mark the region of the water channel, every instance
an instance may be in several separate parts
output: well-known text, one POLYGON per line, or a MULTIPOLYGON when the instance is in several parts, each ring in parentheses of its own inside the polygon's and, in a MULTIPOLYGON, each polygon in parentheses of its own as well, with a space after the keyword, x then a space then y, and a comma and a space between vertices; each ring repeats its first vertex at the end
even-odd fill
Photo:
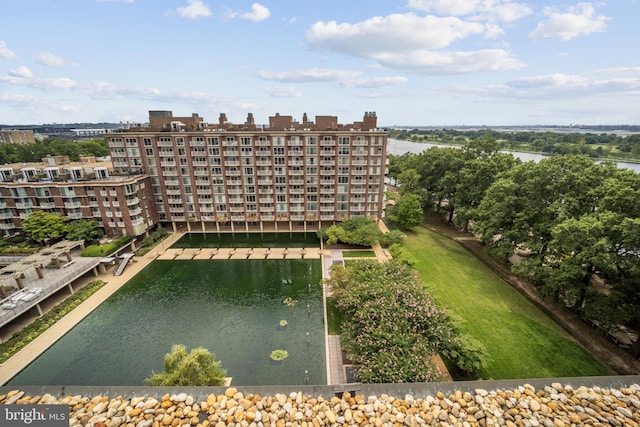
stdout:
MULTIPOLYGON (((456 147, 451 145, 425 143, 421 143, 394 139, 389 139, 387 149, 389 154, 400 155, 407 153, 412 153, 417 154, 432 147, 456 147)), ((522 160, 523 161, 538 161, 549 156, 534 153, 518 152, 510 152, 513 156, 522 160)), ((640 164, 636 163, 622 162, 615 162, 619 167, 633 170, 637 173, 640 173, 640 164)))
POLYGON ((13 385, 142 385, 152 371, 163 371, 163 356, 170 351, 172 344, 183 344, 189 349, 201 346, 214 353, 234 385, 285 385, 327 384, 320 260, 222 260, 154 261, 21 372, 6 384, 13 385), (270 360, 270 353, 277 349, 288 350, 289 356, 279 363, 270 360), (281 319, 288 321, 285 327, 280 326, 281 319))

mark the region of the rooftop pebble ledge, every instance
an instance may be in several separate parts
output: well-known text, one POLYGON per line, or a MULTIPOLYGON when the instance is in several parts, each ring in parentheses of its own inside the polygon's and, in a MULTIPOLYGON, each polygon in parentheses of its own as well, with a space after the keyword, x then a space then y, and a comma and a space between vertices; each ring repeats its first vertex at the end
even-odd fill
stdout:
MULTIPOLYGON (((116 389, 104 394, 65 394, 74 387, 44 387, 39 390, 57 390, 57 395, 49 393, 31 394, 24 390, 0 388, 0 404, 68 404, 70 408, 70 426, 127 426, 144 427, 179 426, 314 427, 334 425, 381 426, 511 426, 554 427, 591 425, 626 427, 640 426, 640 381, 638 376, 624 377, 594 377, 594 379, 611 378, 610 383, 619 383, 616 387, 576 385, 581 382, 588 383, 588 378, 571 385, 575 381, 555 382, 533 381, 537 386, 527 382, 507 388, 493 387, 507 382, 489 381, 445 384, 448 391, 428 392, 446 383, 390 385, 373 385, 372 390, 386 386, 398 390, 403 386, 410 392, 399 397, 384 393, 368 394, 369 385, 362 385, 361 391, 344 391, 338 396, 326 392, 336 389, 328 386, 307 387, 303 389, 319 392, 292 391, 263 394, 241 391, 234 387, 188 388, 192 393, 175 388, 147 388, 139 394, 118 394, 116 389)), ((277 387, 263 388, 274 392, 277 387)))

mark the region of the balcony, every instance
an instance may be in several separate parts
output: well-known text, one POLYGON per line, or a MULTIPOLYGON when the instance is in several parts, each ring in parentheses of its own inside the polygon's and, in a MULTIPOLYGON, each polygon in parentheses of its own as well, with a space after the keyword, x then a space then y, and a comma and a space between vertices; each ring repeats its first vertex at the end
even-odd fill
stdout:
POLYGON ((160 163, 161 166, 164 167, 174 167, 177 165, 175 161, 166 160, 162 160, 160 163))
POLYGON ((213 206, 200 206, 200 212, 214 212, 214 210, 213 206))
POLYGON ((264 203, 262 204, 269 203, 274 203, 274 198, 270 197, 262 197, 260 198, 259 199, 259 203, 264 203))
POLYGON ((240 162, 238 161, 225 161, 224 164, 227 167, 236 167, 240 166, 240 162))
POLYGON ((259 167, 270 167, 272 166, 272 162, 270 161, 257 161, 256 164, 259 167))
POLYGON ((228 189, 227 193, 230 195, 239 195, 243 194, 243 190, 241 189, 228 189))
POLYGON ((195 184, 198 186, 210 186, 210 181, 203 179, 196 179, 195 184))
POLYGON ((133 209, 129 209, 129 215, 132 216, 137 215, 142 213, 142 209, 138 207, 137 207, 133 209))
POLYGON ((329 188, 327 189, 323 188, 321 189, 320 190, 320 194, 333 194, 335 193, 335 189, 333 188, 329 188))
POLYGON ((203 157, 207 156, 207 152, 203 149, 204 150, 192 150, 190 153, 191 157, 203 157))
POLYGON ((189 143, 190 146, 204 146, 205 144, 204 140, 200 141, 198 140, 194 140, 192 139, 189 143))
POLYGON ((367 166, 368 164, 368 162, 363 160, 353 160, 351 163, 352 166, 367 166))
POLYGON ((258 180, 258 185, 264 185, 269 186, 273 185, 273 180, 267 179, 260 179, 262 180, 258 180))
POLYGON ((272 195, 274 191, 273 189, 260 189, 258 192, 259 194, 264 195, 272 195))
POLYGON ((222 145, 225 146, 237 146, 238 144, 239 143, 235 140, 230 140, 232 141, 224 140, 226 141, 222 141, 222 145))
POLYGON ((261 221, 275 221, 275 216, 273 215, 261 215, 260 217, 261 221))
POLYGON ((261 213, 268 212, 275 212, 275 208, 273 207, 263 207, 261 206, 259 210, 261 213))
POLYGON ((209 172, 206 170, 195 170, 194 173, 195 176, 209 176, 209 172))
POLYGON ((366 193, 366 189, 362 188, 351 188, 350 191, 353 194, 364 194, 366 193))
POLYGON ((197 189, 196 192, 197 195, 210 195, 212 194, 212 190, 210 189, 197 189))
POLYGON ((3 209, 7 208, 7 206, 6 202, 2 201, 0 201, 0 208, 3 209))
POLYGON ((289 194, 304 194, 304 189, 296 189, 290 188, 289 190, 289 194))
POLYGON ((182 191, 178 189, 179 190, 171 189, 172 190, 167 189, 166 192, 167 195, 182 195, 182 191))
POLYGON ((329 203, 334 204, 335 202, 335 198, 331 197, 332 198, 322 198, 320 201, 320 203, 329 203))
POLYGON ((11 223, 0 223, 0 229, 3 230, 11 230, 16 228, 15 224, 11 223))
POLYGON ((289 180, 289 184, 292 185, 302 185, 304 184, 304 180, 295 178, 293 178, 289 180))
POLYGON ((333 212, 335 209, 335 207, 333 206, 321 206, 320 209, 321 212, 333 212))
POLYGON ((139 198, 135 197, 133 198, 127 198, 126 201, 126 205, 129 206, 135 205, 139 204, 140 201, 139 198))
POLYGON ((235 196, 236 197, 229 197, 228 202, 231 203, 243 203, 243 199, 244 198, 235 196))
POLYGON ((334 146, 336 145, 336 141, 332 139, 330 140, 324 140, 324 139, 320 141, 320 145, 323 146, 334 146))
POLYGON ((300 157, 304 155, 304 152, 301 150, 288 150, 287 153, 288 156, 293 157, 300 157))
POLYGON ((320 182, 321 185, 331 185, 331 186, 335 185, 335 179, 322 179, 320 182))
POLYGON ((324 150, 319 153, 320 156, 334 156, 336 155, 336 151, 334 150, 324 150))
POLYGON ((257 173, 258 176, 270 176, 272 175, 272 171, 270 170, 258 170, 257 173))
POLYGON ((305 220, 305 216, 302 214, 303 215, 297 214, 291 214, 290 217, 291 220, 294 221, 303 221, 305 220))
POLYGON ((139 220, 132 221, 131 226, 132 224, 133 230, 133 234, 137 236, 142 234, 146 232, 146 227, 144 221, 145 220, 140 219, 139 222, 135 222, 139 220))
POLYGON ((231 221, 242 222, 246 221, 245 220, 245 216, 243 215, 232 215, 231 217, 231 221))
POLYGON ((335 216, 333 215, 320 215, 320 220, 325 221, 333 221, 335 218, 335 216))
MULTIPOLYGON (((55 203, 53 202, 43 202, 39 205, 41 209, 51 209, 55 208, 55 203)), ((92 202, 95 203, 96 203, 96 207, 97 206, 97 202, 92 202)))
POLYGON ((64 205, 65 208, 70 209, 80 208, 82 206, 80 201, 74 201, 72 202, 65 202, 64 205))
POLYGON ((165 177, 176 177, 178 176, 178 172, 176 171, 163 171, 162 174, 165 177))
POLYGON ((125 147, 125 146, 124 142, 120 141, 109 140, 109 147, 125 147))
POLYGON ((367 175, 367 171, 365 170, 353 170, 352 172, 351 170, 351 175, 358 176, 363 176, 367 175))
POLYGON ((302 166, 304 165, 303 161, 299 160, 291 160, 287 162, 288 166, 302 166))
POLYGON ((288 175, 293 176, 302 176, 304 175, 304 171, 300 170, 289 170, 288 173, 288 175))
POLYGON ((16 208, 21 209, 26 209, 31 208, 33 207, 33 203, 30 201, 26 202, 20 202, 16 203, 16 208))
POLYGON ((239 176, 241 175, 240 171, 226 171, 225 174, 225 176, 239 176))
POLYGON ((173 145, 172 141, 158 141, 157 144, 158 147, 172 147, 173 145))
POLYGON ((13 213, 11 212, 2 212, 4 213, 0 213, 0 219, 9 219, 13 217, 13 213))
POLYGON ((271 146, 271 142, 269 140, 261 141, 262 140, 259 140, 255 141, 255 146, 258 146, 267 147, 271 146))
POLYGON ((70 212, 66 215, 71 219, 82 219, 83 217, 83 216, 82 212, 70 212))

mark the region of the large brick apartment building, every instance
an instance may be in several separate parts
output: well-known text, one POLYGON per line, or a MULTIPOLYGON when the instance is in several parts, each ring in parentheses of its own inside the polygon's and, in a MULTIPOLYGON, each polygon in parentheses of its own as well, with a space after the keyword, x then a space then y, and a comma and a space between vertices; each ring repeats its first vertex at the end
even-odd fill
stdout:
POLYGON ((256 125, 252 114, 241 124, 233 124, 221 113, 217 123, 206 123, 197 113, 187 117, 174 117, 171 111, 149 111, 149 126, 137 126, 110 132, 105 135, 111 154, 111 163, 47 165, 7 165, 0 169, 0 232, 8 236, 20 228, 21 219, 34 210, 49 210, 74 219, 82 218, 97 220, 109 236, 126 233, 136 236, 145 234, 159 222, 172 230, 229 232, 250 231, 313 231, 356 215, 377 219, 383 217, 387 132, 377 127, 376 113, 366 112, 361 122, 340 125, 336 116, 316 116, 313 122, 304 115, 301 122, 278 114, 269 118, 269 125, 256 125))
POLYGON ((171 111, 149 111, 149 126, 108 133, 106 137, 111 153, 114 169, 119 172, 140 172, 151 177, 155 204, 160 222, 170 224, 173 228, 199 231, 302 230, 315 230, 324 225, 355 216, 364 216, 379 220, 383 215, 387 133, 378 127, 376 114, 368 111, 361 122, 340 125, 336 116, 316 116, 315 121, 309 121, 305 113, 300 123, 289 116, 276 115, 269 118, 268 126, 256 125, 251 113, 243 124, 230 124, 224 114, 220 115, 217 123, 207 123, 196 114, 186 117, 174 117, 171 111))

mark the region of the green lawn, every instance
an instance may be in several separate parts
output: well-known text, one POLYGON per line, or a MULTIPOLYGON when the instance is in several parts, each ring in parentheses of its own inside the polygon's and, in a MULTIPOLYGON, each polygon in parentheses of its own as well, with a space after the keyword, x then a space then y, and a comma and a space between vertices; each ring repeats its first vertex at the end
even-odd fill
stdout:
POLYGON ((407 232, 406 247, 418 260, 414 267, 435 299, 452 314, 462 319, 464 331, 482 342, 487 349, 489 361, 487 369, 479 374, 482 379, 546 378, 555 377, 610 375, 610 371, 570 338, 564 330, 535 306, 454 241, 419 226, 415 231, 407 232))
POLYGON ((370 250, 355 250, 351 251, 342 251, 342 254, 343 258, 354 258, 371 257, 375 257, 376 255, 374 251, 370 250))

